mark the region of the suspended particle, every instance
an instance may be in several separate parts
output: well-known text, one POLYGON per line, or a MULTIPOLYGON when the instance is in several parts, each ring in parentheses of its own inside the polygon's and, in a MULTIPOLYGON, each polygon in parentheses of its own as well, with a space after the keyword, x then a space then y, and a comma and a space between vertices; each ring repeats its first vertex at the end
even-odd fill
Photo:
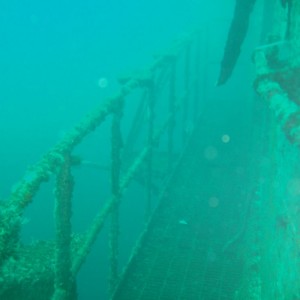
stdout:
POLYGON ((226 134, 222 135, 221 139, 223 143, 229 143, 230 141, 230 136, 226 134))
POLYGON ((204 153, 204 157, 208 160, 212 160, 216 159, 218 155, 218 151, 215 147, 211 146, 209 146, 205 148, 204 153))
POLYGON ((219 199, 216 197, 210 197, 208 201, 209 206, 213 208, 215 208, 219 206, 219 199))
POLYGON ((98 86, 101 88, 106 88, 108 86, 108 82, 107 78, 102 77, 102 79, 101 77, 98 81, 98 86))

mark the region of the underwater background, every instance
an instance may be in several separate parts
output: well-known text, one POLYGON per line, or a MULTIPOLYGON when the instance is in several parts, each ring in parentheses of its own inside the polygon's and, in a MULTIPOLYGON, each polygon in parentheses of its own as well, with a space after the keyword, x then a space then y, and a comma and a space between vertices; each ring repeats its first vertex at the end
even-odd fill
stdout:
MULTIPOLYGON (((228 105, 221 105, 224 114, 248 107, 252 96, 251 85, 253 70, 249 57, 253 48, 257 43, 261 19, 254 13, 252 25, 236 70, 232 79, 225 87, 215 87, 227 33, 232 16, 235 1, 229 0, 204 1, 198 0, 173 1, 169 0, 146 0, 142 1, 124 0, 50 1, 13 0, 0 2, 0 134, 1 138, 0 155, 0 199, 6 198, 15 184, 24 174, 26 169, 33 164, 89 111, 119 89, 118 76, 131 71, 142 69, 153 61, 153 55, 167 47, 178 35, 202 27, 207 28, 205 49, 207 55, 202 62, 207 74, 205 91, 207 100, 224 102, 228 101, 228 105)), ((76 188, 74 208, 74 231, 84 231, 109 190, 109 183, 106 174, 95 168, 81 166, 74 170, 74 177, 81 183, 76 188)), ((107 276, 108 272, 106 231, 101 236, 78 276, 78 291, 79 299, 107 299, 107 276)), ((42 189, 39 195, 26 211, 22 236, 24 242, 54 238, 53 211, 53 181, 42 189)), ((143 227, 143 204, 139 201, 143 188, 137 185, 125 195, 131 204, 123 207, 121 226, 125 233, 121 238, 120 266, 124 266, 131 248, 143 227)), ((109 152, 105 146, 109 141, 109 135, 101 130, 87 139, 75 152, 93 162, 104 165, 109 159, 109 152)))

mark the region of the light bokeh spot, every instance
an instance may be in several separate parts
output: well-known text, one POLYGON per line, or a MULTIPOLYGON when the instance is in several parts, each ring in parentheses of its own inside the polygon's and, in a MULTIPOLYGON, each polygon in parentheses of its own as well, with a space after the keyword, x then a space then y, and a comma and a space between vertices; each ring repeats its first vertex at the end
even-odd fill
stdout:
POLYGON ((107 78, 103 77, 99 79, 98 82, 98 86, 101 88, 106 88, 108 86, 108 82, 107 78))
POLYGON ((229 143, 230 141, 230 136, 227 134, 223 134, 225 135, 222 135, 221 139, 223 143, 229 143))

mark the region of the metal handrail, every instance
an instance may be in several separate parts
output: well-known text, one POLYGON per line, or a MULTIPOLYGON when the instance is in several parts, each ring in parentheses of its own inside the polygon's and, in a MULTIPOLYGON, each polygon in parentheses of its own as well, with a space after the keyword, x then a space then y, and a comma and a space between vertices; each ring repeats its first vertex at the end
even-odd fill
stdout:
MULTIPOLYGON (((64 299, 74 299, 74 279, 102 228, 107 217, 112 214, 111 242, 111 274, 110 281, 113 286, 116 281, 117 273, 117 261, 116 257, 117 251, 117 209, 123 193, 143 162, 148 159, 147 183, 148 191, 148 210, 151 206, 151 197, 152 163, 151 154, 155 146, 164 132, 168 130, 168 149, 170 157, 174 150, 173 145, 175 118, 175 114, 181 103, 180 98, 176 94, 176 70, 175 65, 178 58, 183 51, 189 50, 192 42, 197 40, 198 31, 176 41, 174 45, 163 55, 159 56, 149 68, 135 76, 129 78, 124 81, 120 90, 117 94, 109 98, 102 104, 90 113, 80 122, 56 145, 42 157, 40 161, 30 168, 25 175, 15 186, 9 197, 3 202, 0 223, 0 268, 9 257, 13 247, 17 243, 23 211, 33 200, 43 182, 47 182, 53 174, 57 177, 55 190, 56 246, 55 275, 53 300, 64 299), (81 239, 82 244, 79 248, 74 258, 72 255, 72 233, 71 222, 73 179, 71 174, 72 162, 72 152, 76 146, 80 144, 86 136, 100 126, 109 115, 113 115, 112 132, 112 144, 111 195, 95 218, 89 230, 81 239), (148 89, 149 99, 148 103, 149 109, 149 123, 147 144, 134 161, 123 176, 121 176, 121 150, 122 146, 121 127, 121 120, 123 112, 123 107, 126 103, 126 96, 138 88, 148 89), (169 67, 171 71, 169 82, 169 113, 163 125, 155 133, 154 124, 155 93, 154 89, 155 73, 169 67)), ((187 106, 184 110, 184 123, 186 122, 187 106)), ((190 64, 190 54, 185 62, 190 64)), ((185 84, 186 93, 188 88, 188 80, 185 84)))

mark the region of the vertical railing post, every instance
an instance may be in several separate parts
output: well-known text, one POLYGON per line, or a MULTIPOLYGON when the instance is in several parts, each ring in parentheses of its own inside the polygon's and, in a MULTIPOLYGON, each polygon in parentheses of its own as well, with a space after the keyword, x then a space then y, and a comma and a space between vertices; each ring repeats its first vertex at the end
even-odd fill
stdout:
POLYGON ((155 88, 153 83, 152 81, 149 85, 148 90, 149 95, 148 96, 148 108, 149 113, 148 118, 149 118, 148 123, 148 147, 149 149, 147 157, 147 200, 146 198, 147 203, 146 205, 145 220, 147 221, 151 213, 152 205, 152 174, 153 152, 153 144, 154 122, 154 116, 155 94, 155 88))
POLYGON ((120 99, 119 105, 114 113, 112 122, 112 126, 111 133, 112 131, 111 144, 111 189, 112 195, 114 199, 114 204, 111 211, 110 235, 109 238, 110 262, 109 287, 109 294, 112 295, 115 286, 118 278, 118 254, 119 218, 119 213, 118 206, 119 208, 120 190, 120 180, 121 158, 121 151, 123 144, 122 140, 121 127, 121 120, 123 112, 123 99, 120 99))
POLYGON ((183 133, 182 131, 183 137, 182 136, 183 142, 183 144, 185 144, 187 137, 188 131, 190 130, 189 127, 188 116, 189 112, 189 108, 190 86, 189 88, 190 82, 190 61, 191 49, 191 45, 188 45, 186 50, 184 66, 184 86, 183 107, 183 118, 182 123, 183 133))
POLYGON ((170 84, 169 89, 170 87, 169 94, 169 112, 171 115, 171 117, 168 129, 168 169, 171 170, 172 166, 174 142, 175 119, 175 114, 176 108, 175 110, 176 94, 175 96, 176 88, 175 86, 176 82, 176 61, 175 58, 171 68, 170 84))
POLYGON ((73 277, 71 270, 72 263, 71 258, 71 238, 72 230, 71 226, 72 204, 73 180, 71 172, 71 158, 69 154, 64 155, 64 162, 58 171, 56 180, 55 197, 55 216, 56 238, 55 269, 54 290, 54 294, 51 300, 68 300, 76 298, 75 285, 75 280, 73 277))
POLYGON ((195 66, 194 83, 193 81, 194 86, 193 91, 194 89, 193 102, 193 123, 194 125, 198 121, 200 104, 199 106, 200 99, 200 95, 201 77, 200 78, 201 70, 200 66, 201 64, 201 43, 200 36, 198 36, 195 43, 195 56, 194 60, 195 66))

